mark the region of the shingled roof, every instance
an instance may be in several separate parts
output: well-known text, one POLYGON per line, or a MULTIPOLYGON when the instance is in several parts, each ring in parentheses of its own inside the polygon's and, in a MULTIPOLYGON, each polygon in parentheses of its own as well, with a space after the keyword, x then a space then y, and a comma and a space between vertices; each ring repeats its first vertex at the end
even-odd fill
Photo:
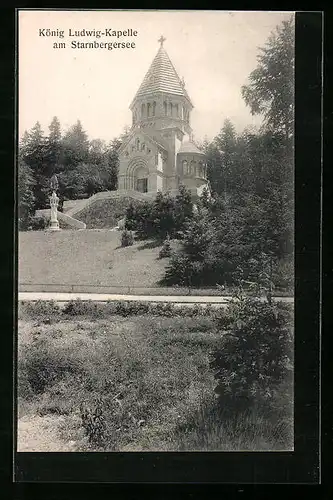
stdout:
POLYGON ((182 81, 178 75, 163 45, 161 45, 148 71, 145 76, 143 81, 133 100, 157 92, 163 92, 177 95, 185 97, 192 104, 182 81))
POLYGON ((195 153, 200 154, 204 156, 204 153, 198 149, 196 145, 193 143, 189 141, 185 142, 183 142, 178 152, 179 153, 195 153))

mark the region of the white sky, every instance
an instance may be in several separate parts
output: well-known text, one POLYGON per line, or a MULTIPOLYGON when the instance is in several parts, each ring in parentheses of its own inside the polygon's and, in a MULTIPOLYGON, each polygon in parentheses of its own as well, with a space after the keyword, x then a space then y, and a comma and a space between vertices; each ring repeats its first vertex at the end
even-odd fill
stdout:
POLYGON ((241 96, 240 89, 257 63, 258 47, 263 46, 272 30, 292 13, 288 12, 165 11, 19 11, 19 136, 32 127, 38 119, 47 135, 49 125, 54 115, 59 118, 63 131, 80 119, 90 138, 99 138, 108 141, 122 133, 124 127, 131 124, 131 113, 128 107, 159 48, 158 39, 162 33, 166 39, 164 46, 180 77, 184 77, 187 90, 195 107, 192 113, 191 122, 195 139, 202 140, 206 134, 210 140, 218 133, 225 118, 230 118, 240 132, 245 126, 260 124, 259 118, 252 117, 241 96), (73 30, 92 29, 138 30, 138 36, 119 39, 108 37, 97 38, 91 37, 80 38, 68 36, 69 27, 73 30), (86 42, 133 41, 137 44, 135 49, 73 49, 69 46, 72 39, 86 42), (39 37, 39 29, 65 30, 65 38, 39 37), (66 49, 53 49, 53 42, 66 42, 66 49))

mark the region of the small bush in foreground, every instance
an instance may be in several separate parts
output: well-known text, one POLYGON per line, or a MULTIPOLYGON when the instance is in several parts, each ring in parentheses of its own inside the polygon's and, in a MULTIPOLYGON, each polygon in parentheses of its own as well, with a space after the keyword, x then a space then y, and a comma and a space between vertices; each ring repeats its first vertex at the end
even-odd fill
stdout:
POLYGON ((30 317, 35 319, 39 319, 43 321, 50 319, 56 315, 59 315, 61 310, 57 302, 52 300, 48 301, 39 300, 35 301, 22 301, 19 305, 19 316, 26 315, 30 317))
POLYGON ((239 297, 230 305, 227 313, 216 321, 222 332, 220 344, 213 354, 211 366, 215 371, 215 376, 218 381, 216 391, 223 407, 241 411, 254 405, 266 404, 269 406, 279 388, 280 384, 284 383, 290 389, 286 397, 287 406, 291 401, 291 396, 293 369, 293 356, 292 315, 289 306, 283 303, 268 303, 257 298, 239 297))
POLYGON ((125 317, 131 316, 146 315, 166 317, 185 317, 208 316, 216 314, 216 312, 210 304, 206 305, 196 305, 184 306, 168 302, 167 303, 161 302, 125 301, 109 301, 105 303, 89 301, 84 301, 80 299, 76 299, 68 302, 63 309, 63 314, 70 316, 88 316, 94 318, 101 318, 113 315, 119 315, 125 317))
POLYGON ((126 229, 122 232, 121 237, 121 246, 123 247, 132 246, 134 242, 134 237, 132 232, 126 229))

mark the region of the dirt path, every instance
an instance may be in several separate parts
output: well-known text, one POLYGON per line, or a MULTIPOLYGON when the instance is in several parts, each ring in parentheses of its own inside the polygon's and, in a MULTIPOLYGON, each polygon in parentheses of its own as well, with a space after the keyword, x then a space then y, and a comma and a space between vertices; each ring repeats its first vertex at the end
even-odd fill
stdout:
MULTIPOLYGON (((38 292, 19 292, 18 297, 19 301, 53 300, 63 302, 78 299, 96 301, 106 301, 110 300, 117 301, 124 300, 128 301, 161 302, 169 302, 181 304, 193 304, 200 303, 204 304, 208 303, 212 304, 227 305, 231 298, 231 296, 201 296, 189 295, 185 296, 167 295, 163 296, 137 295, 132 295, 92 293, 38 292)), ((294 302, 294 297, 274 297, 274 300, 292 303, 294 302)))
POLYGON ((76 443, 73 441, 66 442, 61 439, 57 429, 63 417, 47 416, 33 416, 29 415, 19 419, 18 424, 17 449, 18 452, 63 452, 76 451, 76 443))

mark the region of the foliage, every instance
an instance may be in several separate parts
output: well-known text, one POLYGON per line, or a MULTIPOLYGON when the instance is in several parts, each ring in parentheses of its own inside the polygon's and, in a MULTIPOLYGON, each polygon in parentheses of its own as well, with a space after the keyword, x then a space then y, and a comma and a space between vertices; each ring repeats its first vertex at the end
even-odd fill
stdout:
MULTIPOLYGON (((56 413, 63 416, 60 431, 64 441, 75 440, 78 451, 165 451, 278 450, 292 448, 292 421, 286 414, 283 419, 277 408, 286 406, 291 409, 290 401, 282 398, 282 392, 290 389, 289 384, 281 385, 272 398, 272 413, 262 412, 263 406, 238 412, 236 407, 230 408, 229 417, 216 403, 213 372, 209 365, 209 353, 220 347, 221 335, 214 325, 214 316, 189 318, 169 316, 137 315, 136 320, 110 316, 106 319, 93 316, 61 316, 59 323, 41 325, 29 321, 19 330, 18 379, 19 410, 41 415, 56 413)), ((105 309, 114 307, 114 303, 98 304, 105 309)), ((92 311, 92 303, 82 301, 85 306, 92 311)), ((146 306, 160 306, 161 312, 165 304, 146 304, 146 306)), ((176 310, 175 304, 166 304, 172 309, 176 310)))
POLYGON ((30 225, 28 229, 33 230, 44 230, 48 227, 49 223, 49 220, 44 216, 35 216, 31 219, 30 224, 30 225))
POLYGON ((288 382, 289 391, 292 386, 293 364, 293 337, 292 333, 293 319, 290 306, 281 302, 270 303, 257 297, 247 297, 241 292, 235 296, 228 309, 227 314, 220 318, 217 323, 221 331, 221 339, 218 348, 214 351, 211 366, 214 370, 217 382, 216 391, 219 397, 220 403, 224 408, 232 407, 241 410, 257 405, 265 404, 269 405, 280 384, 288 382))
POLYGON ((129 231, 126 229, 122 231, 121 238, 121 246, 123 247, 132 246, 134 242, 134 237, 132 231, 129 231))
POLYGON ((214 335, 207 333, 207 322, 189 318, 163 318, 146 316, 136 318, 135 322, 112 317, 108 320, 61 322, 56 327, 52 325, 41 330, 30 324, 30 339, 20 343, 19 364, 20 391, 31 384, 29 403, 36 413, 54 412, 76 416, 88 439, 90 450, 97 450, 102 446, 105 451, 116 451, 141 439, 143 447, 157 446, 164 441, 178 422, 178 413, 184 418, 196 406, 201 394, 212 390, 213 378, 209 370, 207 353, 214 341, 214 335), (150 428, 158 431, 158 435, 146 436, 150 428))
POLYGON ((288 140, 293 134, 294 82, 294 23, 292 16, 288 21, 284 21, 281 26, 277 26, 276 31, 272 33, 268 41, 264 47, 260 49, 261 53, 258 57, 258 66, 249 76, 250 83, 242 87, 242 94, 246 104, 251 108, 252 114, 263 114, 265 119, 265 125, 268 129, 280 132, 282 132, 288 140))
POLYGON ((80 414, 83 428, 84 428, 89 440, 90 444, 98 447, 102 446, 105 438, 105 430, 106 424, 105 419, 103 413, 103 402, 101 398, 97 398, 93 405, 90 405, 83 401, 80 406, 80 414))
POLYGON ((164 239, 163 245, 160 250, 159 254, 159 258, 166 258, 171 256, 172 251, 171 247, 170 238, 168 234, 165 240, 164 239))
POLYGON ((166 270, 163 282, 168 285, 184 284, 188 287, 220 284, 232 286, 238 281, 238 269, 242 269, 242 278, 250 283, 262 279, 264 274, 270 274, 271 292, 274 285, 291 289, 293 276, 293 215, 294 209, 292 128, 293 106, 291 89, 293 85, 293 23, 288 21, 282 24, 271 37, 259 60, 259 68, 250 75, 251 86, 243 87, 243 97, 254 113, 265 112, 265 126, 258 131, 249 127, 238 135, 230 119, 225 120, 220 132, 210 144, 207 139, 203 145, 207 159, 208 176, 213 192, 213 198, 209 200, 204 195, 198 204, 199 215, 191 218, 183 229, 182 246, 179 252, 173 255, 166 270), (280 275, 284 265, 284 276, 280 275), (290 271, 290 277, 286 276, 286 271, 290 271))
POLYGON ((39 300, 35 301, 28 301, 20 303, 19 312, 22 317, 26 316, 32 319, 40 319, 45 320, 60 314, 60 308, 58 303, 52 300, 48 301, 39 300))
POLYGON ((209 305, 202 305, 198 304, 189 306, 171 303, 134 301, 110 301, 105 303, 86 300, 77 299, 68 301, 61 310, 58 304, 52 301, 48 301, 24 302, 20 303, 19 314, 20 319, 30 318, 31 319, 41 319, 42 322, 55 322, 60 321, 62 317, 68 318, 75 317, 87 317, 95 319, 107 318, 113 315, 117 315, 125 317, 144 315, 167 317, 208 317, 216 315, 216 310, 209 305))
POLYGON ((30 167, 23 161, 19 158, 18 167, 18 218, 19 230, 27 230, 31 224, 31 221, 35 211, 34 206, 35 206, 34 187, 34 180, 32 171, 30 167))
POLYGON ((49 133, 46 137, 38 121, 30 131, 25 132, 20 142, 19 151, 20 161, 24 162, 31 171, 33 199, 33 209, 49 208, 50 180, 53 175, 57 174, 59 182, 59 210, 62 210, 63 201, 67 199, 75 199, 88 197, 97 192, 116 189, 117 185, 118 160, 118 150, 122 142, 122 136, 111 141, 108 145, 98 139, 89 140, 80 121, 75 124, 62 136, 61 125, 57 117, 53 117, 49 129, 49 133))
POLYGON ((160 241, 164 241, 168 234, 170 238, 179 238, 180 234, 188 220, 192 219, 193 213, 193 206, 190 193, 184 186, 180 186, 179 191, 176 197, 171 196, 170 193, 164 193, 158 192, 154 201, 148 201, 136 206, 132 204, 127 208, 125 227, 135 231, 137 239, 155 239, 160 241))

